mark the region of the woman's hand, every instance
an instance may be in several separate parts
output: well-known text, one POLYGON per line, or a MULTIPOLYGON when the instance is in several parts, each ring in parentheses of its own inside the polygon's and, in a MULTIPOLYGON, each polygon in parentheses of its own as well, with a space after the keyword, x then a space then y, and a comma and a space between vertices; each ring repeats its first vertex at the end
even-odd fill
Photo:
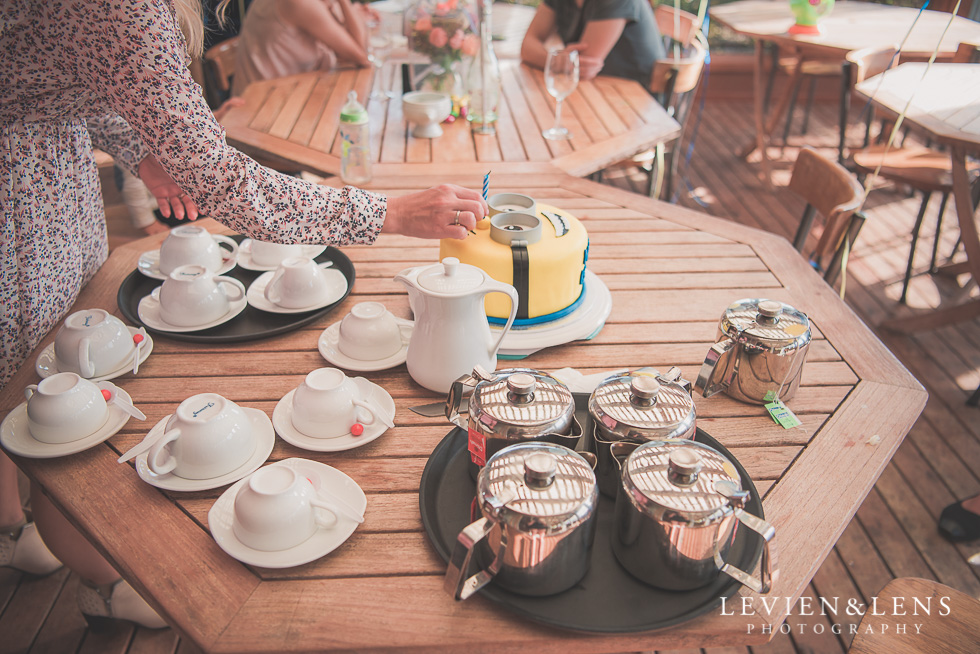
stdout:
POLYGON ((138 170, 139 176, 157 201, 161 214, 168 218, 172 215, 179 220, 195 220, 199 215, 199 210, 194 200, 183 191, 160 165, 156 158, 150 153, 141 161, 138 170))
POLYGON ((388 197, 387 215, 381 232, 400 234, 422 238, 447 238, 464 239, 470 230, 474 229, 477 221, 488 215, 488 207, 479 192, 452 184, 444 184, 426 190, 398 197, 388 197))

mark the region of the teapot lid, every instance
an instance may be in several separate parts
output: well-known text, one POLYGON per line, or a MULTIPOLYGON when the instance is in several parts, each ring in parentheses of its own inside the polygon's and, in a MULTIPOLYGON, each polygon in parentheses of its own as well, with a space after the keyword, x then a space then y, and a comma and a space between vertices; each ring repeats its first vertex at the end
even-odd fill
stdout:
POLYGON ((589 411, 596 423, 604 427, 602 435, 607 438, 617 439, 644 440, 684 437, 693 427, 697 418, 694 401, 689 392, 679 383, 664 376, 632 372, 610 376, 598 384, 589 401, 589 411))
POLYGON ((677 522, 696 522, 702 524, 715 522, 729 513, 734 494, 742 504, 748 496, 741 490, 741 483, 737 470, 732 463, 718 451, 704 444, 689 440, 668 440, 664 441, 650 441, 638 447, 627 459, 623 466, 622 481, 629 498, 640 510, 656 518, 677 522))
POLYGON ((505 432, 509 436, 533 435, 553 432, 563 434, 571 423, 574 412, 574 399, 571 392, 561 381, 543 372, 525 368, 516 368, 497 372, 476 386, 470 399, 469 408, 470 419, 480 421, 488 429, 495 432, 505 432))
POLYGON ((589 463, 576 452, 560 445, 539 441, 529 441, 504 448, 491 457, 480 472, 477 483, 478 497, 484 510, 490 510, 499 521, 527 524, 526 518, 533 518, 532 524, 535 529, 567 528, 569 522, 579 522, 588 517, 596 507, 598 490, 595 474, 589 463))
POLYGON ((482 270, 474 266, 460 262, 458 258, 452 257, 447 257, 440 262, 427 267, 418 274, 418 284, 426 290, 449 295, 465 293, 476 289, 485 283, 486 277, 482 270))
POLYGON ((775 347, 794 349, 810 343, 810 323, 806 314, 780 301, 764 299, 744 299, 732 303, 724 312, 721 319, 720 328, 726 335, 754 342, 770 348, 775 347))

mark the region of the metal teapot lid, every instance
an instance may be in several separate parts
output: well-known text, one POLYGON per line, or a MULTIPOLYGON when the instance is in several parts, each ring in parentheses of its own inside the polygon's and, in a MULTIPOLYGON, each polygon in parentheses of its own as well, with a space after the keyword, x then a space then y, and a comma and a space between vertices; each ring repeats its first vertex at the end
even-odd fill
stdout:
POLYGON ((519 436, 549 433, 565 433, 572 420, 574 412, 574 399, 570 390, 559 380, 543 372, 524 368, 498 371, 477 384, 470 399, 469 406, 470 419, 480 421, 486 429, 515 438, 519 436))
POLYGON ((517 444, 504 448, 491 457, 479 474, 477 485, 477 495, 484 509, 494 514, 498 521, 517 523, 530 517, 535 520, 527 525, 537 530, 566 527, 569 522, 577 522, 588 517, 596 506, 598 490, 595 475, 591 466, 582 456, 564 446, 538 441, 517 444))
POLYGON ((722 316, 720 326, 721 331, 728 336, 757 344, 767 349, 796 349, 810 342, 810 323, 806 314, 782 302, 764 299, 744 299, 735 302, 726 309, 722 316))
POLYGON ((731 512, 731 505, 740 506, 748 499, 748 494, 742 490, 738 472, 732 463, 718 451, 704 444, 689 440, 650 441, 637 448, 624 462, 622 477, 624 486, 632 502, 642 511, 658 519, 674 522, 705 524, 715 522, 731 512))
POLYGON ((589 411, 595 421, 605 427, 602 437, 623 440, 646 440, 678 437, 687 433, 695 423, 696 411, 693 399, 686 387, 677 381, 678 375, 671 375, 675 368, 664 375, 651 375, 633 372, 612 376, 602 381, 593 392, 589 401, 589 411))
POLYGON ((469 292, 483 285, 486 279, 484 273, 477 267, 462 263, 456 257, 447 257, 439 263, 429 266, 421 271, 418 276, 418 284, 426 290, 449 295, 469 292))

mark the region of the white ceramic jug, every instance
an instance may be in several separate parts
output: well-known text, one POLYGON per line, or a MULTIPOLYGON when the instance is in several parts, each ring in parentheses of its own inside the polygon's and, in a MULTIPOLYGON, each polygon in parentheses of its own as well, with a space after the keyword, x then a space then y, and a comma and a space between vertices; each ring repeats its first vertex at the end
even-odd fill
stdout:
POLYGON ((444 393, 448 392, 454 380, 480 366, 489 371, 496 370, 496 354, 516 315, 518 304, 517 290, 512 286, 495 281, 479 268, 450 257, 440 263, 407 269, 394 278, 406 285, 415 319, 415 324, 407 352, 407 369, 413 379, 428 389, 444 393), (495 341, 491 334, 484 307, 484 296, 492 292, 506 293, 512 303, 510 315, 501 335, 495 341))

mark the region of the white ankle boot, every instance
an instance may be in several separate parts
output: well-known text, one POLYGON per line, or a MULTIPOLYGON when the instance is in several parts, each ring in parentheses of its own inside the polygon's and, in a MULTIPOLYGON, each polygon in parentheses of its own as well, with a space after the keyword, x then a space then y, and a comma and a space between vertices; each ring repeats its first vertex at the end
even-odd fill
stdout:
POLYGON ((82 581, 78 587, 77 596, 78 605, 83 615, 90 625, 104 619, 127 620, 148 628, 155 629, 165 628, 167 624, 160 617, 126 581, 121 579, 111 586, 107 596, 105 590, 82 581))
POLYGON ((47 575, 61 568, 62 564, 48 549, 39 536, 35 524, 30 522, 6 532, 0 532, 0 567, 7 566, 35 575, 47 575))

